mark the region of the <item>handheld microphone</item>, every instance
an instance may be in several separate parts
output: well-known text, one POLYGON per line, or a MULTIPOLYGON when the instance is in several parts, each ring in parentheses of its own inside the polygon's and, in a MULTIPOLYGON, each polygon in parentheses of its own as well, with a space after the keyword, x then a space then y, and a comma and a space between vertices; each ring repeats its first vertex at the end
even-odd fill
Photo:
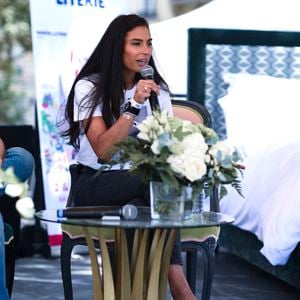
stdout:
MULTIPOLYGON (((143 66, 140 72, 141 76, 145 79, 149 79, 154 80, 154 70, 150 65, 146 65, 144 66, 143 66)), ((159 106, 159 105, 157 96, 155 92, 151 91, 149 99, 150 103, 150 104, 152 111, 160 107, 159 106)))
POLYGON ((84 210, 62 209, 58 209, 57 212, 57 217, 60 218, 99 218, 115 216, 120 217, 126 220, 134 220, 137 218, 138 212, 136 206, 130 204, 126 204, 128 205, 125 205, 121 208, 114 210, 107 211, 93 210, 84 210))

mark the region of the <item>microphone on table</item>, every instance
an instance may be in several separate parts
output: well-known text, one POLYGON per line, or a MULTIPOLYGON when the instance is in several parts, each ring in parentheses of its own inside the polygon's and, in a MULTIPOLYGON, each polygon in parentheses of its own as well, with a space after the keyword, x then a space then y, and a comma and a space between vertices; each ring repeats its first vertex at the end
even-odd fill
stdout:
POLYGON ((57 212, 57 217, 60 218, 100 218, 107 217, 108 220, 110 216, 111 217, 120 217, 126 220, 134 220, 137 218, 138 212, 137 207, 131 204, 126 204, 128 205, 125 205, 121 208, 114 210, 106 211, 102 210, 102 211, 97 210, 91 211, 93 210, 84 210, 62 209, 58 209, 57 212))
MULTIPOLYGON (((145 79, 149 79, 154 80, 154 69, 149 65, 145 65, 140 71, 140 73, 144 80, 145 79)), ((149 99, 150 104, 152 111, 158 108, 159 108, 159 104, 158 100, 157 95, 155 92, 151 91, 149 99)))

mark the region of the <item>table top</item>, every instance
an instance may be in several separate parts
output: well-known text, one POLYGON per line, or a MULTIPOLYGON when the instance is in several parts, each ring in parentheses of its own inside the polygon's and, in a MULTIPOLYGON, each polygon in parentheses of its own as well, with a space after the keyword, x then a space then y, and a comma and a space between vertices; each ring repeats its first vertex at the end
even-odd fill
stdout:
MULTIPOLYGON (((101 218, 65 218, 57 217, 57 210, 53 209, 46 210, 42 210, 36 213, 36 217, 43 221, 65 224, 74 225, 98 227, 123 228, 188 228, 207 227, 216 226, 233 222, 234 218, 228 215, 222 213, 208 212, 201 212, 200 214, 194 215, 191 219, 182 221, 166 220, 155 220, 151 219, 150 211, 150 207, 138 207, 138 217, 134 220, 126 220, 122 219, 118 220, 104 220, 101 218)), ((104 210, 106 209, 111 210, 111 208, 101 207, 94 208, 97 209, 104 210)))

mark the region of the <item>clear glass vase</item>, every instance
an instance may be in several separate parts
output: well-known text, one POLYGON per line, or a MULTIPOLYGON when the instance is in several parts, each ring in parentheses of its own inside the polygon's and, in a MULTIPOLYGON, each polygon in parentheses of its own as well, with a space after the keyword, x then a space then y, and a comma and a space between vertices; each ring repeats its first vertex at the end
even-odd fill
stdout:
POLYGON ((199 215, 203 210, 203 206, 204 194, 203 192, 201 192, 197 193, 194 197, 193 202, 192 214, 195 215, 199 215))
POLYGON ((171 220, 180 221, 190 219, 192 216, 193 205, 192 190, 190 186, 183 187, 182 192, 178 193, 173 187, 165 183, 161 182, 150 182, 150 190, 151 212, 151 219, 171 220))

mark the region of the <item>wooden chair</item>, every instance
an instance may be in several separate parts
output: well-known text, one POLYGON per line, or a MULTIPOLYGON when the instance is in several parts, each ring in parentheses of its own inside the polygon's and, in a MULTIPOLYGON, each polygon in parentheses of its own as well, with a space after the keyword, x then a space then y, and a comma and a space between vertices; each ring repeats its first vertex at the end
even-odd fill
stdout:
POLYGON ((202 105, 198 103, 193 101, 183 100, 172 100, 172 103, 173 113, 175 117, 185 120, 188 120, 195 124, 200 123, 201 123, 210 128, 212 127, 212 120, 210 114, 206 108, 202 105))
MULTIPOLYGON (((210 297, 213 275, 215 250, 220 231, 220 226, 212 227, 197 229, 181 229, 181 239, 182 251, 186 253, 186 277, 192 291, 195 292, 196 288, 197 256, 199 249, 203 254, 203 288, 202 299, 209 299, 210 297)), ((212 119, 207 109, 202 105, 194 101, 182 100, 172 100, 173 112, 174 116, 184 120, 188 120, 195 124, 200 123, 210 128, 212 127, 212 119)), ((210 199, 210 210, 216 212, 220 211, 219 206, 218 191, 216 187, 212 196, 210 199)))
MULTIPOLYGON (((210 294, 212 281, 214 261, 214 253, 219 233, 219 227, 214 227, 198 229, 187 229, 181 230, 182 242, 182 249, 186 254, 186 273, 187 279, 193 292, 195 292, 196 282, 196 273, 197 251, 203 250, 204 271, 203 282, 203 286, 207 292, 202 295, 202 299, 210 299, 210 294)), ((63 235, 61 249, 61 269, 65 300, 73 300, 73 295, 71 269, 71 254, 75 245, 87 245, 84 233, 77 227, 69 225, 62 225, 62 231, 63 235)), ((172 100, 173 111, 175 116, 186 120, 190 120, 194 123, 202 123, 210 128, 212 123, 209 113, 204 106, 195 102, 183 100, 172 100)), ((69 168, 71 177, 71 186, 67 202, 65 207, 73 207, 74 191, 74 186, 80 173, 81 169, 80 165, 76 164, 72 164, 69 168)), ((108 229, 105 235, 105 239, 113 246, 113 234, 112 230, 108 229)), ((216 205, 217 197, 212 197, 211 202, 211 208, 215 209, 219 205, 216 205)), ((92 239, 99 249, 98 237, 96 233, 92 239)))

